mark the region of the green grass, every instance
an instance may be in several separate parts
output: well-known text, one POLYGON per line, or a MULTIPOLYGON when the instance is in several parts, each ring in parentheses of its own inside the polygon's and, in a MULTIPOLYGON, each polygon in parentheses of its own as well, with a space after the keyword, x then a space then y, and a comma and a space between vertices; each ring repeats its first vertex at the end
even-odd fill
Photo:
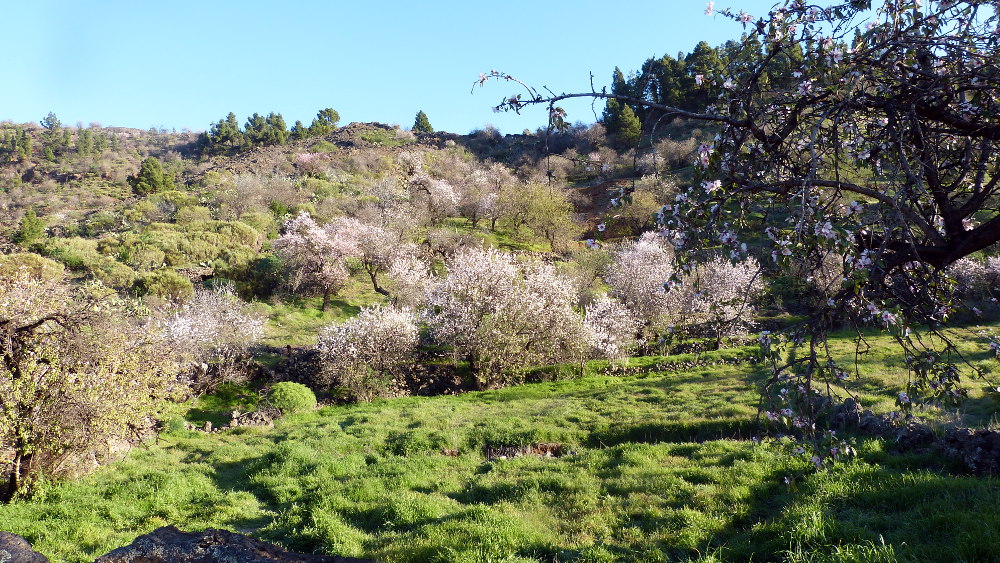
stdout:
POLYGON ((548 252, 552 250, 550 245, 542 238, 537 237, 526 228, 513 229, 504 221, 499 222, 495 231, 490 229, 490 222, 482 219, 474 229, 470 219, 462 217, 450 217, 442 220, 442 226, 450 228, 458 232, 474 235, 479 239, 484 247, 491 247, 509 251, 548 252))
MULTIPOLYGON (((0 529, 20 534, 55 561, 87 561, 161 525, 172 524, 187 530, 218 527, 244 532, 300 551, 371 557, 387 561, 566 561, 775 560, 804 561, 985 560, 999 558, 1000 490, 995 479, 950 476, 932 469, 939 464, 927 453, 901 454, 880 440, 858 440, 859 459, 815 474, 778 446, 751 442, 757 398, 755 386, 763 374, 753 365, 706 367, 674 372, 656 372, 673 358, 635 358, 628 363, 641 373, 625 377, 591 376, 466 395, 400 399, 322 409, 280 419, 273 429, 241 429, 210 435, 173 428, 150 447, 133 452, 128 459, 81 480, 46 487, 38 497, 0 508, 0 529), (483 445, 525 445, 538 442, 560 442, 571 454, 556 458, 521 457, 490 462, 482 454, 483 445), (457 457, 442 455, 442 449, 460 451, 457 457)), ((252 406, 258 395, 231 386, 190 406, 188 420, 220 419, 234 407, 252 406)), ((869 401, 878 402, 892 393, 871 391, 869 401)), ((719 359, 741 351, 721 351, 719 359)))
MULTIPOLYGON (((858 356, 851 332, 837 333, 831 339, 831 350, 839 365, 849 370, 850 376, 848 384, 858 394, 864 407, 883 413, 899 408, 895 405, 896 394, 905 390, 910 377, 906 368, 904 354, 889 336, 871 329, 864 334, 868 344, 858 356)), ((964 381, 969 391, 969 398, 955 411, 946 411, 936 408, 928 408, 915 414, 941 423, 954 422, 969 426, 984 426, 997 423, 996 416, 1000 409, 1000 395, 995 391, 1000 379, 1000 361, 989 352, 988 341, 977 334, 982 331, 984 327, 972 327, 951 330, 950 334, 959 351, 969 363, 986 371, 987 379, 968 379, 964 381)))
POLYGON ((384 297, 373 290, 369 281, 356 277, 350 280, 347 286, 331 299, 327 311, 322 311, 322 297, 290 297, 286 301, 257 304, 258 309, 269 318, 265 326, 265 337, 262 343, 273 346, 282 347, 289 345, 296 347, 315 345, 321 328, 336 322, 341 322, 358 314, 362 307, 384 302, 384 297))

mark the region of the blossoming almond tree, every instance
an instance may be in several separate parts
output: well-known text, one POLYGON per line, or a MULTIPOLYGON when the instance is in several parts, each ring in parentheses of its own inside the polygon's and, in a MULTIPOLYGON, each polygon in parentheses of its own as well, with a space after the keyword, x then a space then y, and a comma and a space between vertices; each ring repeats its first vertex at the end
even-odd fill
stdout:
POLYGON ((341 236, 328 226, 320 227, 305 210, 285 224, 283 234, 274 242, 273 247, 276 252, 283 260, 288 270, 290 288, 294 291, 316 292, 323 296, 322 308, 324 312, 329 305, 330 297, 338 292, 351 275, 344 260, 358 252, 354 240, 341 236))
POLYGON ((452 347, 456 355, 468 361, 479 388, 497 387, 515 381, 517 369, 529 365, 542 365, 580 358, 586 346, 586 335, 581 316, 572 308, 577 296, 574 285, 548 265, 521 266, 512 257, 494 249, 462 251, 447 262, 448 275, 434 282, 429 291, 424 316, 433 339, 452 347))
POLYGON ((206 392, 223 381, 243 378, 251 356, 251 349, 264 335, 265 316, 251 312, 248 305, 238 298, 232 285, 224 285, 210 290, 198 289, 190 300, 171 311, 161 324, 163 330, 175 353, 190 364, 201 367, 195 370, 195 376, 192 382, 197 391, 206 392))
POLYGON ((337 217, 327 225, 327 229, 336 239, 345 241, 349 253, 345 257, 351 259, 369 276, 374 290, 389 298, 390 292, 379 284, 378 277, 387 273, 395 262, 416 254, 416 248, 414 244, 402 241, 400 235, 383 226, 367 222, 351 217, 337 217))
POLYGON ((329 326, 321 332, 317 346, 323 360, 326 383, 339 383, 348 388, 354 396, 361 400, 370 401, 375 397, 385 395, 403 364, 414 356, 418 340, 418 329, 415 316, 410 310, 391 307, 376 306, 365 308, 356 316, 343 323, 329 326))
POLYGON ((588 339, 592 351, 595 356, 615 360, 626 358, 635 348, 637 344, 637 335, 642 325, 641 321, 622 303, 605 295, 599 295, 585 309, 584 325, 589 332, 588 339))

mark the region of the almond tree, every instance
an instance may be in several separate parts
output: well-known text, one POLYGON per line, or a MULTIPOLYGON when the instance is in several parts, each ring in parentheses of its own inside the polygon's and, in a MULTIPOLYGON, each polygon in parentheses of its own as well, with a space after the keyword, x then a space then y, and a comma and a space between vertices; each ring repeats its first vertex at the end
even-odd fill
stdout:
POLYGON ((394 263, 416 253, 416 248, 414 244, 402 241, 399 234, 386 227, 362 221, 352 217, 339 217, 330 222, 327 229, 339 240, 348 241, 352 250, 349 256, 369 276, 374 291, 390 298, 390 292, 378 284, 378 277, 387 273, 394 263))
POLYGON ((317 346, 323 360, 324 383, 338 383, 347 387, 355 397, 366 402, 387 394, 391 384, 405 363, 412 361, 416 350, 419 332, 414 314, 410 310, 391 307, 376 306, 365 308, 355 317, 340 324, 330 325, 321 332, 317 346))
POLYGON ((584 325, 589 333, 590 351, 596 356, 614 360, 628 357, 637 345, 637 335, 642 325, 641 321, 622 303, 605 295, 600 295, 591 302, 585 309, 584 325))
POLYGON ((690 300, 684 299, 679 302, 688 304, 693 314, 692 322, 702 325, 715 339, 715 349, 719 348, 724 338, 744 335, 752 325, 752 319, 755 312, 753 302, 759 298, 765 287, 761 278, 761 268, 752 257, 735 263, 731 260, 718 256, 698 265, 693 275, 683 278, 683 282, 691 289, 690 300))
POLYGON ((175 353, 194 367, 193 386, 200 392, 208 391, 218 384, 227 380, 242 379, 251 357, 251 349, 264 335, 265 316, 251 312, 248 305, 238 298, 232 285, 224 285, 210 290, 198 289, 190 300, 170 312, 161 325, 175 353))
POLYGON ((637 240, 624 243, 614 252, 613 262, 607 268, 605 279, 611 287, 611 295, 622 302, 646 327, 655 332, 665 329, 671 320, 671 310, 675 295, 669 295, 664 286, 675 273, 672 247, 654 232, 646 232, 637 240))
POLYGON ((586 345, 586 335, 580 315, 572 309, 577 295, 573 284, 548 265, 520 266, 508 255, 493 249, 464 251, 457 254, 447 263, 448 275, 431 286, 424 315, 432 338, 452 347, 456 355, 467 360, 479 388, 492 388, 517 380, 516 369, 531 365, 542 365, 580 358, 586 345))
POLYGON ((459 195, 455 188, 446 180, 434 178, 424 172, 416 172, 409 180, 409 185, 411 190, 425 199, 427 212, 431 219, 431 223, 439 223, 446 217, 451 215, 459 201, 459 195))
POLYGON ((288 284, 292 291, 314 292, 322 295, 323 299, 321 309, 325 312, 329 305, 330 297, 338 292, 350 277, 350 272, 345 262, 348 257, 357 254, 357 249, 353 240, 340 236, 328 226, 321 227, 317 225, 308 212, 303 211, 295 218, 288 221, 284 227, 284 233, 274 242, 273 247, 278 256, 282 258, 288 270, 288 284))

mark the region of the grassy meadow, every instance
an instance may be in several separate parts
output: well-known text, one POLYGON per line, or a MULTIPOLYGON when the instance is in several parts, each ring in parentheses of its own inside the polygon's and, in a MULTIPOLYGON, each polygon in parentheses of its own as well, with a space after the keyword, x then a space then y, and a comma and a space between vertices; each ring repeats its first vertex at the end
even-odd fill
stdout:
MULTIPOLYGON (((454 396, 413 397, 326 408, 277 420, 274 429, 242 428, 211 434, 184 430, 179 414, 155 443, 82 480, 49 485, 33 498, 0 508, 0 529, 23 535, 54 561, 88 561, 159 526, 172 524, 186 530, 216 527, 243 532, 300 551, 368 557, 383 561, 982 561, 1000 558, 1000 487, 995 479, 960 476, 931 453, 899 452, 882 440, 857 437, 858 458, 816 474, 778 442, 752 442, 762 368, 751 364, 660 371, 661 367, 693 358, 633 358, 625 376, 600 375, 606 364, 592 363, 585 377, 454 396), (528 456, 489 460, 483 446, 521 446, 558 442, 564 455, 553 457, 528 456)), ((861 361, 858 377, 889 383, 880 393, 865 384, 861 402, 877 410, 891 409, 894 386, 906 383, 891 352, 880 352, 861 361)), ((247 388, 229 387, 185 407, 188 421, 225 420, 232 408, 253 408, 259 396, 247 388)), ((971 401, 980 420, 998 406, 996 395, 981 393, 971 401)), ((710 360, 740 353, 725 351, 700 355, 710 360)), ((834 343, 846 354, 854 349, 845 338, 834 343)), ((886 337, 873 337, 878 349, 889 349, 886 337)), ((944 422, 955 414, 928 412, 944 422)))

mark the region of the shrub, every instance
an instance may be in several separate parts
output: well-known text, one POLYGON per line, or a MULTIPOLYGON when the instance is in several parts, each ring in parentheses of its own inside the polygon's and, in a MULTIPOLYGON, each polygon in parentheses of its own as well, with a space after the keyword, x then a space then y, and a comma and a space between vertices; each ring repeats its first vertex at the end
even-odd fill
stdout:
POLYGON ((33 253, 16 253, 7 255, 0 255, 0 277, 9 278, 22 272, 34 279, 61 279, 64 274, 64 267, 57 262, 33 253))
POLYGON ((177 378, 178 366, 168 346, 151 324, 133 315, 134 308, 99 286, 74 288, 61 279, 37 278, 22 272, 0 277, 0 325, 5 326, 5 344, 0 350, 0 455, 0 502, 27 491, 36 480, 80 470, 80 459, 102 459, 123 441, 130 442, 147 427, 166 401, 185 391, 177 378))
POLYGON ((196 375, 193 385, 200 392, 208 391, 224 381, 236 381, 242 379, 251 358, 251 347, 263 337, 264 317, 249 311, 249 307, 236 296, 232 285, 222 285, 211 290, 197 290, 186 304, 173 309, 162 323, 163 328, 176 353, 189 363, 194 365, 211 364, 210 369, 203 367, 195 371, 196 375))
POLYGON ((134 288, 138 295, 150 295, 178 302, 186 301, 194 294, 193 282, 171 269, 162 269, 142 275, 136 280, 134 288))
POLYGON ((311 410, 316 407, 317 401, 315 395, 311 389, 299 383, 284 381, 274 385, 268 395, 268 399, 270 403, 284 414, 289 414, 303 412, 311 410))
POLYGON ((413 358, 418 340, 418 328, 412 312, 391 307, 376 306, 363 309, 359 315, 339 325, 332 325, 322 331, 317 346, 324 363, 324 374, 329 378, 328 382, 337 382, 345 386, 358 399, 368 401, 379 396, 385 396, 402 366, 413 358))

